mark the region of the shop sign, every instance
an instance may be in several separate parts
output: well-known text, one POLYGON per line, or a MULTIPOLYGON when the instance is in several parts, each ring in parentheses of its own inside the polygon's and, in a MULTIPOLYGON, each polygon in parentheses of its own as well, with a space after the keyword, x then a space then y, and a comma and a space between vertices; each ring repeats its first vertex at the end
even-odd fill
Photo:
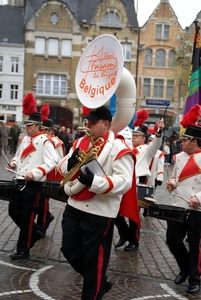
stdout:
POLYGON ((12 105, 0 105, 0 110, 3 111, 16 111, 16 106, 12 105))
POLYGON ((146 101, 146 105, 161 106, 168 106, 170 105, 170 101, 164 100, 147 99, 146 101))

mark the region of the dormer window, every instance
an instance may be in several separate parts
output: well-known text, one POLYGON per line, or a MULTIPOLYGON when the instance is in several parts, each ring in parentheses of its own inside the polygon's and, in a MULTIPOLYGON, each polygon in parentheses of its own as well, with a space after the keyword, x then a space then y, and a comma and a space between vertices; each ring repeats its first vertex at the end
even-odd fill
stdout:
POLYGON ((102 26, 107 27, 119 27, 120 25, 120 20, 118 14, 116 14, 116 12, 109 11, 111 12, 107 12, 103 17, 102 22, 102 26))

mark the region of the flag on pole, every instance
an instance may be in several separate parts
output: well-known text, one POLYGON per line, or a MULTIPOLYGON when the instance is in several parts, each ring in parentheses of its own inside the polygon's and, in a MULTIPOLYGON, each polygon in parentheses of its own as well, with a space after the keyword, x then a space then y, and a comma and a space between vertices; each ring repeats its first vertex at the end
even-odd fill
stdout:
POLYGON ((192 57, 190 73, 189 80, 187 97, 184 112, 184 116, 188 113, 191 108, 197 104, 201 105, 201 47, 200 28, 197 23, 199 22, 195 21, 195 33, 194 40, 193 53, 192 57))

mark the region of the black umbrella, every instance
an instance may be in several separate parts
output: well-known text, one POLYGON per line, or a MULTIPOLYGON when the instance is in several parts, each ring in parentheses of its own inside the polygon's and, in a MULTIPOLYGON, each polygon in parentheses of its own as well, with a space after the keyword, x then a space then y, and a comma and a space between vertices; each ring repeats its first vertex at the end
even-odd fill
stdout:
POLYGON ((180 130, 180 126, 173 126, 169 128, 165 135, 166 137, 170 137, 172 135, 173 131, 176 132, 177 136, 179 137, 180 130))
POLYGON ((168 134, 169 132, 172 133, 174 131, 178 133, 180 132, 180 126, 173 126, 168 129, 168 134))

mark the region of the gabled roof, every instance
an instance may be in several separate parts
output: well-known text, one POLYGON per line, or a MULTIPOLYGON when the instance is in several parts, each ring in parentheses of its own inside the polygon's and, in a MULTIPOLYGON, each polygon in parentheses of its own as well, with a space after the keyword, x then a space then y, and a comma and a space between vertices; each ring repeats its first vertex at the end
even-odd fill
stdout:
POLYGON ((10 6, 0 6, 0 43, 5 42, 12 43, 23 44, 24 40, 23 35, 23 18, 24 20, 23 12, 23 8, 21 8, 10 6))
POLYGON ((143 24, 142 28, 145 27, 148 22, 149 22, 150 18, 154 16, 155 15, 158 8, 163 5, 165 8, 165 6, 169 6, 169 7, 172 11, 172 13, 175 17, 177 20, 179 27, 180 25, 181 30, 182 28, 178 20, 178 18, 173 8, 169 2, 170 1, 165 0, 167 1, 164 1, 160 0, 160 2, 155 8, 149 17, 146 21, 144 25, 143 24))
MULTIPOLYGON (((103 0, 57 0, 67 5, 69 9, 80 24, 81 24, 83 19, 87 20, 87 24, 91 24, 93 21, 94 13, 96 10, 98 6, 103 0)), ((31 18, 35 11, 37 11, 43 3, 48 2, 47 0, 27 0, 26 3, 24 21, 25 24, 31 18)), ((125 5, 129 22, 131 27, 139 27, 138 24, 134 7, 133 0, 121 0, 124 5, 125 5)))

